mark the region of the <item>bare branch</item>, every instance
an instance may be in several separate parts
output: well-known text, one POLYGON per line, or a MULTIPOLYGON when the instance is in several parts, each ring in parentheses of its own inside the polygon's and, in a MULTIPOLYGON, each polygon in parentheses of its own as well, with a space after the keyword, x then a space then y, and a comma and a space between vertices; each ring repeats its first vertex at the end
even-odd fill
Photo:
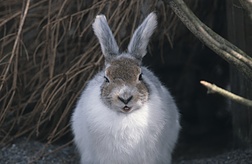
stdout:
POLYGON ((242 72, 245 76, 252 80, 252 58, 249 56, 244 52, 223 38, 217 34, 208 27, 198 19, 186 5, 183 0, 167 0, 167 1, 174 12, 193 34, 199 39, 207 46, 220 56, 225 60, 242 72))
POLYGON ((217 86, 213 84, 211 84, 205 81, 200 81, 200 83, 208 89, 208 93, 217 93, 223 96, 239 103, 247 106, 252 107, 252 101, 242 97, 234 94, 217 86))

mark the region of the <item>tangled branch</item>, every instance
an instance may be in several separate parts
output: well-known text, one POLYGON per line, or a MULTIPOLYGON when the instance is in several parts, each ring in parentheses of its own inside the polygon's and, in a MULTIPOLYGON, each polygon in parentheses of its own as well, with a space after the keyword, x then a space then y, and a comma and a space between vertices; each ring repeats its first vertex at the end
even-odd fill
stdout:
POLYGON ((249 56, 244 52, 228 41, 217 34, 199 20, 187 6, 184 2, 183 0, 168 0, 167 2, 172 9, 180 19, 195 36, 199 39, 207 46, 233 66, 242 72, 245 76, 251 80, 252 80, 252 58, 249 56))

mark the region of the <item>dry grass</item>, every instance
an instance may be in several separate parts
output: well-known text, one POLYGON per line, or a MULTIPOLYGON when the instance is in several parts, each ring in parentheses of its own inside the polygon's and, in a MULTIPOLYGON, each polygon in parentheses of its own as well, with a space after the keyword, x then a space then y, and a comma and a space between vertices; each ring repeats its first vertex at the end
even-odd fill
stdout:
MULTIPOLYGON (((69 121, 74 105, 86 83, 103 65, 103 58, 101 54, 99 45, 92 31, 91 25, 95 16, 101 13, 105 14, 118 42, 121 43, 121 47, 124 48, 137 25, 150 11, 157 11, 160 23, 156 35, 159 41, 159 47, 166 41, 172 42, 175 35, 175 31, 178 21, 163 1, 157 0, 152 1, 138 0, 122 0, 118 1, 112 0, 97 0, 93 1, 87 0, 22 0, 8 0, 0 3, 0 115, 0 143, 3 144, 22 135, 28 135, 32 137, 38 137, 53 142, 69 132, 69 121)), ((192 4, 198 4, 192 0, 192 4)))

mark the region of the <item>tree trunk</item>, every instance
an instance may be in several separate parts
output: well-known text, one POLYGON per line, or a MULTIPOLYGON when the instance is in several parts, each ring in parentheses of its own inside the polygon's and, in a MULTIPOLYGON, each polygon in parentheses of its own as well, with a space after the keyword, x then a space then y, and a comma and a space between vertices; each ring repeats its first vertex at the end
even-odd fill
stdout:
MULTIPOLYGON (((227 4, 228 37, 231 42, 251 56, 252 52, 252 21, 248 15, 242 7, 238 0, 226 0, 227 4)), ((234 138, 234 142, 235 146, 242 147, 252 146, 252 109, 248 107, 238 104, 234 102, 231 102, 231 107, 233 127, 234 138)), ((248 99, 252 99, 252 81, 246 78, 235 68, 230 68, 230 79, 231 91, 248 99)))

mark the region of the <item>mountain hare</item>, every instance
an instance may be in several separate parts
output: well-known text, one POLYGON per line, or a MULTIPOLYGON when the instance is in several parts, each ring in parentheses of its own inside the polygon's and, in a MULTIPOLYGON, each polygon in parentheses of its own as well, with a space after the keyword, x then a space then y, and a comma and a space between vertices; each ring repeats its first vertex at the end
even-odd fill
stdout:
POLYGON ((74 136, 74 140, 80 154, 82 164, 167 164, 171 163, 171 155, 178 137, 180 127, 179 120, 179 114, 175 103, 169 92, 152 72, 145 67, 141 66, 142 59, 146 54, 148 42, 157 24, 155 13, 150 13, 140 26, 135 31, 126 52, 120 53, 118 46, 109 27, 105 15, 98 15, 93 24, 93 30, 99 41, 101 46, 102 52, 105 58, 105 68, 100 72, 88 83, 79 100, 72 116, 72 128, 74 136))

